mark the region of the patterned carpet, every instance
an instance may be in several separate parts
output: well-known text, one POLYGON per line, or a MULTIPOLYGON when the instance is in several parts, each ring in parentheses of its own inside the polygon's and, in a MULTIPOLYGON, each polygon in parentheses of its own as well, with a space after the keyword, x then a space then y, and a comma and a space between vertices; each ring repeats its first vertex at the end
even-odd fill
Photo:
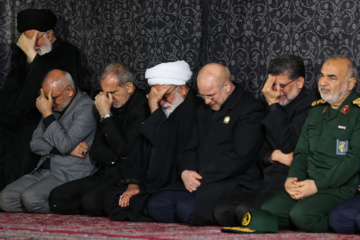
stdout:
POLYGON ((324 234, 313 234, 298 232, 281 232, 277 234, 243 234, 221 233, 219 227, 190 227, 185 225, 179 224, 145 223, 113 222, 106 218, 100 217, 95 218, 84 216, 72 215, 66 216, 49 214, 45 215, 29 214, 18 214, 0 213, 0 239, 12 239, 16 240, 29 239, 127 239, 200 239, 213 240, 222 239, 226 240, 237 239, 251 239, 255 240, 260 239, 279 240, 292 239, 297 240, 320 239, 327 240, 338 239, 342 240, 349 239, 360 239, 360 236, 352 235, 344 235, 328 233, 324 234))

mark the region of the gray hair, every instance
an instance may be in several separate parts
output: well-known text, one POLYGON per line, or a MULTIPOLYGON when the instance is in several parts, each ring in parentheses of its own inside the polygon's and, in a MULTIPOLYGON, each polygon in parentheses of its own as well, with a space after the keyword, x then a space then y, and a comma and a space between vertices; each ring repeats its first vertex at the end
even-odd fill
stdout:
POLYGON ((125 87, 126 83, 130 82, 133 83, 135 79, 133 74, 132 73, 129 69, 129 68, 122 64, 118 63, 111 63, 106 67, 100 77, 99 82, 99 83, 107 77, 112 74, 114 75, 119 82, 119 86, 124 87, 125 87))

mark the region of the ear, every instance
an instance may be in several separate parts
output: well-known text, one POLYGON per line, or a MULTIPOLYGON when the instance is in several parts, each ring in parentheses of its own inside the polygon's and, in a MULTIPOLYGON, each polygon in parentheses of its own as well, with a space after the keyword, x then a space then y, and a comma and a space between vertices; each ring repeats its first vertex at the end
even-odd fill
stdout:
POLYGON ((351 77, 348 81, 348 91, 352 91, 356 83, 356 79, 353 77, 351 77))
POLYGON ((231 81, 227 80, 226 80, 223 87, 224 87, 225 91, 227 92, 231 92, 232 88, 231 90, 231 81))
POLYGON ((66 91, 66 93, 69 97, 73 97, 74 93, 75 95, 75 90, 70 86, 69 85, 66 89, 65 93, 66 91))
POLYGON ((125 86, 126 90, 129 94, 133 93, 133 92, 135 89, 135 85, 131 82, 127 82, 125 86))
POLYGON ((179 93, 184 97, 187 95, 188 91, 188 87, 185 85, 180 85, 179 88, 179 93))
POLYGON ((49 41, 53 43, 56 39, 53 33, 53 31, 49 30, 46 32, 46 37, 47 37, 49 41))
POLYGON ((304 85, 304 77, 299 77, 297 80, 297 87, 300 89, 302 89, 304 85))

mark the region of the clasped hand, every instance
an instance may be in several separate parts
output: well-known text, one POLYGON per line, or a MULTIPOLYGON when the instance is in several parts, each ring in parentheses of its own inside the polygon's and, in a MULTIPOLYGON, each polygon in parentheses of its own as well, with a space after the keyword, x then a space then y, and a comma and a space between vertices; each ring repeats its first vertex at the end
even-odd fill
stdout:
POLYGON ((185 187, 190 193, 197 190, 198 186, 199 188, 201 184, 200 180, 202 179, 202 176, 196 172, 191 170, 184 170, 181 175, 181 178, 185 187))
POLYGON ((299 200, 312 195, 316 193, 318 191, 314 180, 308 180, 298 181, 298 178, 294 177, 290 178, 287 178, 285 184, 285 189, 286 191, 290 196, 292 198, 295 200, 299 200))

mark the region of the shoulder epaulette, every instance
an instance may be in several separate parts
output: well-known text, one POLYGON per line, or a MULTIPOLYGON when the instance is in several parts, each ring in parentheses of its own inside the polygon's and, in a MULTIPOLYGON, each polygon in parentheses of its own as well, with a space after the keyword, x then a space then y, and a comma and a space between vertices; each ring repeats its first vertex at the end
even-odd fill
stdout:
POLYGON ((358 98, 354 100, 353 99, 352 103, 357 106, 360 107, 360 98, 358 98))
POLYGON ((323 105, 327 103, 328 102, 322 99, 318 99, 320 100, 317 100, 313 102, 312 102, 311 106, 314 107, 319 105, 323 105))

